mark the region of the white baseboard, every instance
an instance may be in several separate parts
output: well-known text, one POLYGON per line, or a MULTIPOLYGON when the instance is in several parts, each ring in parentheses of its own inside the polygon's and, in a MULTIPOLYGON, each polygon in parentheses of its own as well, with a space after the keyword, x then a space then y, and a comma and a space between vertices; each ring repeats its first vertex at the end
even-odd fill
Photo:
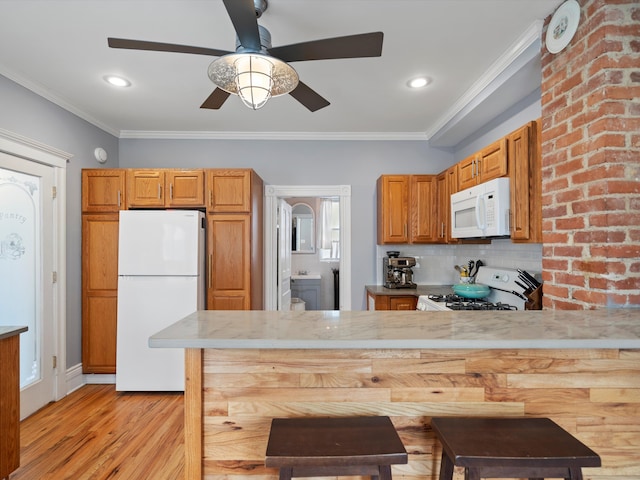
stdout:
POLYGON ((82 364, 78 364, 66 370, 66 395, 76 390, 86 384, 115 384, 115 374, 82 374, 82 364))
POLYGON ((85 384, 82 372, 82 364, 78 364, 66 370, 66 395, 81 387, 85 384))

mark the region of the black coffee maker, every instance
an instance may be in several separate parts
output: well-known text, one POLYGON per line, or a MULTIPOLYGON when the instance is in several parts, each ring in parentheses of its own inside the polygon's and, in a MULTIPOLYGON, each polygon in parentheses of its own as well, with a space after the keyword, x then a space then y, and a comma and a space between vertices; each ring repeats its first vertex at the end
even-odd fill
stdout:
POLYGON ((399 257, 400 251, 388 251, 387 256, 383 258, 383 273, 385 280, 383 285, 387 288, 391 288, 395 289, 400 288, 417 288, 417 285, 413 281, 413 272, 412 267, 416 265, 416 261, 414 257, 399 257))

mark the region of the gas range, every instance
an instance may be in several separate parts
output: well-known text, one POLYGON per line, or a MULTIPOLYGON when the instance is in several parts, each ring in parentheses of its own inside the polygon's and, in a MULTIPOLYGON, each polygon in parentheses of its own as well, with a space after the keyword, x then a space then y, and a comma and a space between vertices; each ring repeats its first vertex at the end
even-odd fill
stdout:
POLYGON ((491 289, 486 298, 478 299, 467 299, 454 294, 446 295, 423 295, 418 298, 417 310, 430 311, 472 310, 476 311, 499 310, 523 310, 526 299, 520 287, 515 283, 518 278, 518 271, 512 269, 496 268, 481 266, 475 278, 476 283, 488 285, 491 289))
POLYGON ((437 308, 437 310, 475 310, 479 311, 502 310, 518 310, 516 306, 510 304, 499 302, 493 302, 483 299, 469 299, 453 294, 448 295, 428 295, 427 297, 428 301, 437 303, 439 307, 444 305, 444 308, 437 308))

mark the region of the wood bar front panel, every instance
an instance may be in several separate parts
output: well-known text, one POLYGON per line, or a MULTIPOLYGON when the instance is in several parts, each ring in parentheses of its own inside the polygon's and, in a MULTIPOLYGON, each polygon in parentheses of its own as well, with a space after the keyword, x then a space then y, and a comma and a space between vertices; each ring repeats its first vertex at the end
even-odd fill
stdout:
MULTIPOLYGON (((203 478, 210 480, 277 480, 278 471, 263 466, 271 419, 275 417, 371 415, 390 415, 409 454, 409 464, 393 466, 394 480, 436 480, 439 472, 441 449, 430 427, 431 416, 468 415, 549 417, 597 452, 602 458, 602 468, 584 469, 585 478, 596 480, 637 480, 640 476, 640 464, 637 447, 640 443, 640 350, 517 350, 203 350, 203 398, 187 396, 186 401, 203 402, 203 478)), ((461 471, 456 470, 456 479, 462 479, 461 471)))
POLYGON ((15 335, 0 340, 0 478, 10 477, 8 475, 20 466, 20 415, 19 360, 19 335, 15 335))

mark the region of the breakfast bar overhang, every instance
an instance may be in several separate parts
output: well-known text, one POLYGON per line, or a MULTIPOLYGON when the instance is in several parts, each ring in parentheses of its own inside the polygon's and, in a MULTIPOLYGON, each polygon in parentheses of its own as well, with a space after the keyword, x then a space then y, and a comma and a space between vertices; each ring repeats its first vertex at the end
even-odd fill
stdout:
POLYGON ((187 479, 243 480, 277 478, 277 470, 264 467, 264 456, 272 417, 381 415, 390 416, 409 454, 409 464, 392 466, 395 480, 438 479, 441 449, 430 427, 431 416, 518 416, 549 417, 594 450, 602 457, 602 468, 584 470, 589 477, 625 480, 640 478, 640 464, 636 447, 640 442, 640 309, 607 309, 586 311, 478 312, 472 316, 460 312, 328 311, 198 311, 151 337, 150 347, 186 349, 185 422, 185 470, 187 479))

